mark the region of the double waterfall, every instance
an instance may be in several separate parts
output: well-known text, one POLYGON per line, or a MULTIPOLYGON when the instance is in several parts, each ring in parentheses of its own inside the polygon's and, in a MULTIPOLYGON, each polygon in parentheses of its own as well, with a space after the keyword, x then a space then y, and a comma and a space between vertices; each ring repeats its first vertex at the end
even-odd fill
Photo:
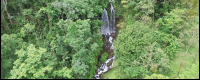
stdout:
MULTIPOLYGON (((102 35, 106 38, 105 47, 105 48, 110 49, 114 49, 113 42, 113 38, 111 34, 116 32, 115 29, 115 12, 113 7, 112 2, 110 3, 111 7, 110 21, 109 22, 107 11, 104 7, 104 12, 101 17, 102 22, 106 23, 102 26, 101 27, 101 31, 102 35)), ((114 62, 115 56, 112 57, 108 59, 106 60, 108 61, 103 62, 99 68, 97 70, 97 74, 93 77, 96 79, 100 79, 100 75, 104 72, 108 71, 112 66, 114 62), (112 61, 111 65, 109 65, 107 64, 111 61, 112 61)))

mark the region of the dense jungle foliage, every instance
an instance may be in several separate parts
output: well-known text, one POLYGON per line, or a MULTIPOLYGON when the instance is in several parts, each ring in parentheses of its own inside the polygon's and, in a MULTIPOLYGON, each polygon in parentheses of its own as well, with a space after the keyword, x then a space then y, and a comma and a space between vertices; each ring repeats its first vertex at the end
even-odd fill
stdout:
POLYGON ((115 10, 116 23, 116 27, 118 31, 117 39, 113 41, 114 44, 116 60, 111 70, 101 75, 101 79, 111 79, 115 78, 120 79, 176 79, 174 78, 183 79, 199 79, 199 0, 1 0, 1 79, 92 79, 96 73, 98 62, 102 62, 106 61, 108 54, 106 53, 101 54, 103 43, 103 39, 101 31, 101 27, 104 23, 101 20, 101 15, 103 12, 104 7, 109 13, 110 7, 109 3, 112 2, 115 10), (101 59, 96 59, 101 55, 101 59))

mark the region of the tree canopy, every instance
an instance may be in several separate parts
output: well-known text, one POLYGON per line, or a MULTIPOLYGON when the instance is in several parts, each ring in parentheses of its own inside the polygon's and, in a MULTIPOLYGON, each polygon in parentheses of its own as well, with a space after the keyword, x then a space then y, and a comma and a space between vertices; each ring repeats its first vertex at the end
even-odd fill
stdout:
POLYGON ((101 79, 109 78, 138 79, 199 79, 199 74, 197 70, 199 70, 199 4, 199 0, 1 0, 1 79, 93 79, 99 66, 114 54, 116 59, 112 67, 106 72, 101 75, 101 79), (110 3, 113 5, 115 12, 116 33, 114 34, 113 41, 114 50, 106 51, 104 46, 105 42, 104 37, 101 32, 101 27, 105 24, 101 20, 101 16, 105 9, 108 13, 108 17, 111 17, 110 3))

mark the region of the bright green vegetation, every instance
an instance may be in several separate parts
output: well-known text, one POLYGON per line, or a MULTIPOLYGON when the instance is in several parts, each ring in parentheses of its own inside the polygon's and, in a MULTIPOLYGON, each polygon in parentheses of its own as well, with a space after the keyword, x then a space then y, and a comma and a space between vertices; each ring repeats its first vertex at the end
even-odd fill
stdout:
POLYGON ((103 24, 97 17, 103 13, 103 8, 106 8, 109 2, 106 0, 103 1, 101 0, 92 1, 94 0, 49 0, 45 1, 37 0, 21 0, 23 1, 16 0, 10 1, 2 0, 1 7, 1 31, 2 29, 1 36, 1 78, 22 79, 45 79, 49 78, 54 79, 65 79, 69 78, 72 79, 77 78, 75 79, 81 78, 79 79, 93 78, 94 74, 97 69, 96 65, 98 61, 97 62, 97 58, 100 53, 103 43, 99 25, 100 26, 103 24), (7 17, 6 12, 10 13, 10 17, 7 17), (7 9, 4 8, 6 5, 7 9))
POLYGON ((103 74, 102 73, 102 78, 105 79, 124 79, 125 74, 120 71, 118 67, 118 63, 119 63, 116 59, 112 67, 107 73, 103 74))
MULTIPOLYGON (((121 0, 121 4, 123 5, 124 13, 119 12, 125 19, 116 25, 120 29, 117 38, 114 42, 115 49, 117 49, 115 54, 117 61, 113 64, 118 66, 113 69, 102 75, 104 79, 122 78, 129 79, 173 79, 177 78, 182 79, 194 79, 199 78, 199 62, 199 57, 195 57, 200 53, 198 52, 199 48, 199 25, 199 13, 197 9, 199 9, 198 0, 192 0, 188 2, 184 0, 177 0, 173 1, 167 0, 151 0, 121 0)), ((119 6, 115 6, 116 8, 119 6)))
MULTIPOLYGON (((186 58, 185 59, 184 63, 180 65, 182 65, 182 67, 180 71, 180 75, 181 79, 193 79, 198 77, 199 73, 199 67, 198 69, 199 65, 199 56, 195 55, 197 54, 188 54, 186 58), (197 58, 195 62, 193 64, 194 58, 197 56, 197 58)), ((179 67, 181 60, 182 62, 183 56, 180 55, 182 54, 187 50, 182 50, 176 54, 180 57, 178 58, 172 62, 169 63, 171 64, 170 67, 173 67, 171 74, 171 75, 168 76, 171 78, 177 78, 176 75, 172 75, 174 74, 177 74, 179 67)), ((188 52, 191 53, 198 53, 198 48, 193 48, 188 52)))
POLYGON ((109 2, 113 1, 113 5, 115 10, 116 26, 118 29, 118 34, 117 39, 113 41, 116 52, 114 53, 116 57, 114 64, 108 72, 102 74, 100 78, 107 79, 173 79, 177 78, 182 79, 199 79, 199 0, 5 0, 1 0, 1 79, 92 79, 97 69, 98 62, 100 63, 106 61, 108 57, 107 52, 100 55, 103 44, 103 39, 100 26, 104 24, 100 19, 105 7, 110 15, 110 8, 109 2))
POLYGON ((101 55, 100 63, 101 62, 105 62, 107 59, 108 54, 105 52, 101 55))

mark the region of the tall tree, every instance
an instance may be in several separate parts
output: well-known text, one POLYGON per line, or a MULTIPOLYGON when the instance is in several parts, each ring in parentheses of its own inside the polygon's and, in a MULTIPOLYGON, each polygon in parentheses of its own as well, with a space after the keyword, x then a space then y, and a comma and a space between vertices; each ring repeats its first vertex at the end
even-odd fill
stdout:
POLYGON ((8 35, 9 34, 3 34, 1 37, 1 79, 4 78, 8 78, 10 75, 10 70, 11 70, 13 66, 13 62, 17 59, 16 55, 14 55, 15 51, 21 48, 26 46, 26 43, 24 42, 23 41, 20 37, 19 39, 16 34, 12 34, 8 35))
POLYGON ((51 55, 51 53, 45 51, 47 50, 43 48, 36 49, 34 45, 32 44, 30 44, 27 48, 23 49, 20 49, 14 53, 18 55, 18 59, 12 64, 14 64, 13 69, 10 73, 11 73, 11 79, 42 79, 57 78, 61 77, 62 78, 66 77, 71 78, 72 76, 71 71, 72 73, 72 70, 67 68, 67 67, 56 68, 56 60, 55 56, 57 55, 51 55))

